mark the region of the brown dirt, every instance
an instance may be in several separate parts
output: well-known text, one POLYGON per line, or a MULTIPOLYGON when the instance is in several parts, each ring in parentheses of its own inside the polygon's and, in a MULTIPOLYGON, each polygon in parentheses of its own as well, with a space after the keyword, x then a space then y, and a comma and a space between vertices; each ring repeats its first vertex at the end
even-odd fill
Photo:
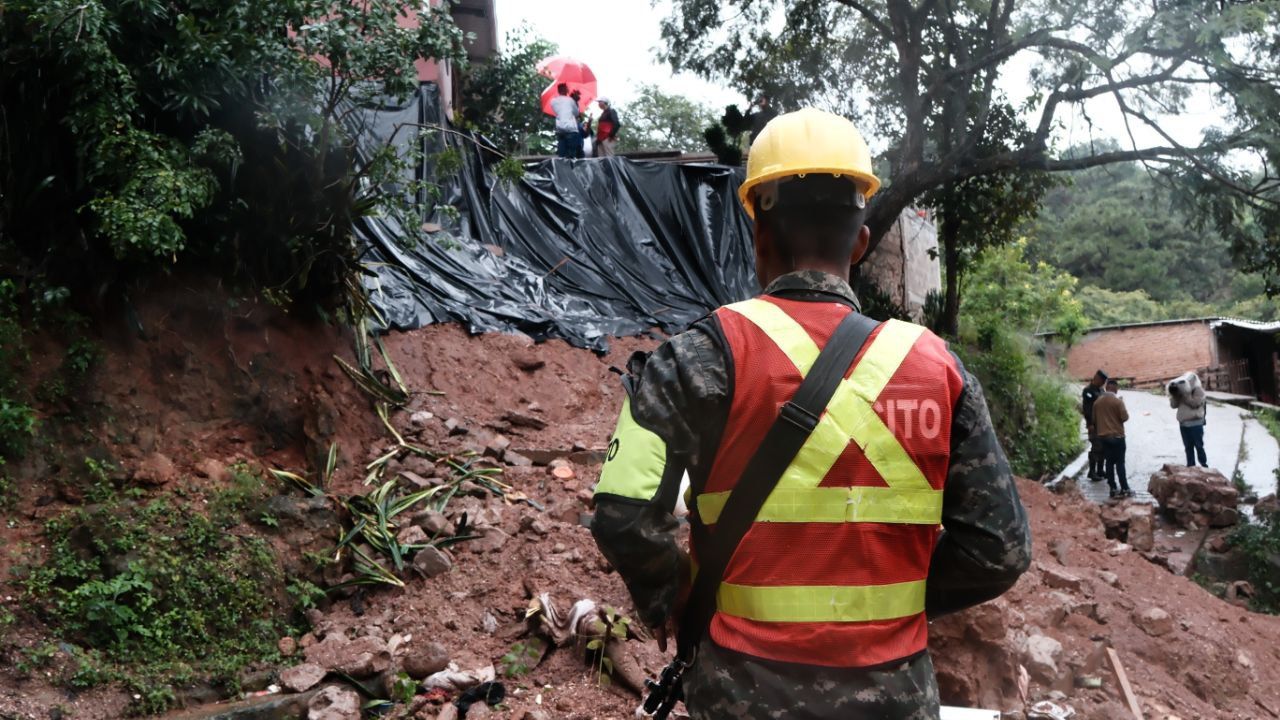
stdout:
MULTIPOLYGON (((932 624, 932 640, 945 699, 950 703, 1020 710, 1021 640, 1038 632, 1062 642, 1058 673, 1031 681, 1026 700, 1057 690, 1085 718, 1123 717, 1117 686, 1098 649, 1108 645, 1117 649, 1150 718, 1280 718, 1280 618, 1252 614, 1224 602, 1132 552, 1110 555, 1096 507, 1080 497, 1056 495, 1025 481, 1019 484, 1032 519, 1037 563, 1009 594, 993 603, 932 624), (1172 615, 1173 630, 1151 638, 1132 620, 1135 613, 1158 606, 1172 615), (1078 589, 1050 588, 1045 578, 1066 573, 1079 579, 1078 589), (1075 689, 1075 676, 1101 677, 1100 690, 1075 689), (1118 588, 1103 581, 1103 571, 1117 575, 1118 588)), ((202 488, 211 481, 195 480, 195 467, 206 458, 299 469, 336 439, 342 459, 332 492, 360 491, 364 464, 390 445, 367 400, 336 367, 330 355, 350 356, 350 338, 324 326, 303 326, 268 307, 231 306, 208 291, 172 291, 139 310, 150 339, 108 337, 108 358, 90 400, 103 414, 87 432, 126 466, 158 451, 173 459, 184 486, 202 488)), ((493 552, 456 545, 452 571, 432 579, 408 579, 407 587, 336 598, 317 621, 315 632, 411 636, 409 646, 429 640, 443 644, 463 671, 498 662, 516 641, 529 589, 548 592, 564 606, 582 597, 626 610, 630 604, 620 578, 605 565, 578 519, 598 471, 590 453, 578 453, 574 479, 562 482, 541 466, 505 468, 505 480, 539 506, 491 497, 457 498, 449 507, 504 531, 511 538, 493 552)), ((511 439, 511 449, 568 455, 605 446, 622 394, 610 365, 622 366, 631 351, 654 346, 649 339, 623 339, 603 358, 556 341, 535 345, 523 336, 471 336, 452 325, 388 336, 385 344, 414 398, 391 422, 414 441, 437 450, 483 449, 498 432, 511 439), (425 410, 435 416, 420 426, 409 422, 412 413, 425 410), (454 418, 468 433, 450 435, 444 422, 454 418)), ((539 706, 553 718, 629 718, 638 700, 624 691, 601 685, 576 648, 564 648, 520 678, 503 678, 510 692, 501 717, 517 718, 539 706)), ((0 715, 44 718, 56 704, 79 718, 117 717, 127 699, 108 689, 71 698, 48 678, 0 670, 0 715)), ((40 521, 64 508, 65 496, 37 506, 85 448, 27 462, 23 476, 47 481, 24 486, 12 528, 0 527, 1 557, 26 559, 38 553, 40 521)), ((653 674, 665 662, 652 643, 631 642, 627 646, 643 669, 653 674)), ((35 644, 44 631, 26 615, 18 643, 35 644)), ((0 598, 17 596, 6 575, 0 579, 0 598)))

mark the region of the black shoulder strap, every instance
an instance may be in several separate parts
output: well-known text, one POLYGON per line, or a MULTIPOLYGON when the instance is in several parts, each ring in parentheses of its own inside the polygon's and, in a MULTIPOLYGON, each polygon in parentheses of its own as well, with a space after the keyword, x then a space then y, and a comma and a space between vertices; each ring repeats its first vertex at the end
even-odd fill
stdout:
POLYGON ((677 657, 688 662, 715 612, 717 592, 726 568, 742 538, 753 523, 764 503, 813 430, 839 384, 878 323, 857 312, 851 312, 841 322, 790 401, 786 403, 749 462, 718 517, 712 533, 702 533, 698 539, 701 563, 679 626, 677 657))

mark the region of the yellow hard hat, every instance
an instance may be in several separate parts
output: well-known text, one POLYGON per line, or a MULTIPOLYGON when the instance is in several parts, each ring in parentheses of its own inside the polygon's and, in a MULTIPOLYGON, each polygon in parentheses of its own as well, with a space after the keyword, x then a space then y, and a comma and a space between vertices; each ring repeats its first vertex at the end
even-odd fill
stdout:
POLYGON ((868 146, 852 122, 838 115, 811 108, 780 115, 769 122, 757 136, 751 146, 745 179, 739 190, 739 197, 748 215, 754 219, 754 192, 761 184, 789 177, 818 173, 851 178, 865 197, 871 197, 880 187, 880 180, 874 175, 868 146))

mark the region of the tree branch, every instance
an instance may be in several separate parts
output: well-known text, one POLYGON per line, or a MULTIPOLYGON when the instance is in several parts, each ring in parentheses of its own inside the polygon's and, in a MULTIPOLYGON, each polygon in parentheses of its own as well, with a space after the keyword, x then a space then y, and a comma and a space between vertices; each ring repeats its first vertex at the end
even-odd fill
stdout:
POLYGON ((875 28, 880 35, 887 39, 891 39, 894 34, 887 23, 876 15, 866 6, 856 0, 834 0, 839 4, 852 9, 859 13, 865 20, 875 28))

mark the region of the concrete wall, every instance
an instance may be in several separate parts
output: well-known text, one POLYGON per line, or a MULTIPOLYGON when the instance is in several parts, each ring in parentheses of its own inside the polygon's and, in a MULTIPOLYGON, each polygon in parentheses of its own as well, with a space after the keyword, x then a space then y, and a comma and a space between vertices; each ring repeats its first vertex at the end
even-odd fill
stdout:
POLYGON ((941 292, 941 277, 940 260, 930 255, 930 249, 936 250, 938 242, 936 227, 929 211, 907 208, 900 216, 869 258, 863 268, 866 277, 891 296, 896 304, 906 307, 916 320, 920 319, 927 295, 931 292, 941 292))
POLYGON ((1133 378, 1136 384, 1150 384, 1174 377, 1185 372, 1216 365, 1215 339, 1207 320, 1189 320, 1168 323, 1099 329, 1091 331, 1067 351, 1067 375, 1082 380, 1091 377, 1096 370, 1102 369, 1110 375, 1125 378, 1133 378))

